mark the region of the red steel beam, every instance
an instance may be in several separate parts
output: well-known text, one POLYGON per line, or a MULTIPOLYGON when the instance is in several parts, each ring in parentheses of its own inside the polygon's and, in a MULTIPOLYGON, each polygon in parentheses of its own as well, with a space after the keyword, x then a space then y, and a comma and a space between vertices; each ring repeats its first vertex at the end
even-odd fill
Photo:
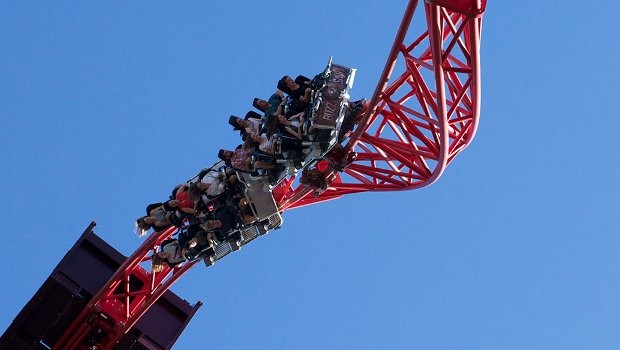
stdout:
MULTIPOLYGON (((321 162, 321 170, 330 184, 324 192, 317 194, 314 189, 302 184, 293 187, 294 177, 283 182, 272 191, 281 211, 337 198, 346 194, 370 191, 410 190, 428 186, 437 180, 449 162, 472 141, 476 131, 480 112, 480 62, 479 53, 481 20, 487 0, 428 0, 419 4, 417 0, 410 0, 377 87, 354 133, 344 147, 345 155, 354 152, 360 155, 341 169, 336 166, 336 159, 321 162), (417 9, 423 13, 428 29, 420 34, 412 33, 411 23, 417 9)), ((84 309, 54 346, 54 350, 87 349, 83 342, 84 337, 98 327, 108 333, 98 346, 99 350, 112 349, 114 345, 167 289, 197 262, 187 263, 178 268, 165 268, 162 272, 154 273, 140 265, 148 260, 156 247, 173 233, 173 228, 158 234, 153 234, 132 254, 84 309)))
MULTIPOLYGON (((321 202, 355 192, 409 190, 425 187, 435 182, 455 156, 470 144, 476 133, 480 112, 480 39, 482 15, 486 6, 486 0, 427 0, 422 2, 411 0, 408 5, 377 87, 355 131, 345 146, 345 154, 354 152, 359 156, 345 166, 337 181, 332 182, 327 190, 316 196, 309 196, 313 191, 303 184, 294 187, 287 183, 288 190, 283 192, 278 202, 283 210, 321 202), (426 23, 426 30, 417 34, 411 26, 416 12, 426 23)), ((329 168, 323 174, 330 178, 339 169, 329 168)))
POLYGON ((107 334, 96 349, 100 350, 111 349, 120 339, 163 294, 173 283, 198 262, 187 263, 178 268, 169 268, 165 266, 163 271, 156 273, 144 268, 140 264, 150 261, 150 257, 158 245, 173 234, 176 229, 172 228, 160 233, 153 233, 144 242, 119 268, 100 291, 96 294, 53 346, 53 350, 80 349, 88 349, 83 340, 96 329, 101 329, 107 334))

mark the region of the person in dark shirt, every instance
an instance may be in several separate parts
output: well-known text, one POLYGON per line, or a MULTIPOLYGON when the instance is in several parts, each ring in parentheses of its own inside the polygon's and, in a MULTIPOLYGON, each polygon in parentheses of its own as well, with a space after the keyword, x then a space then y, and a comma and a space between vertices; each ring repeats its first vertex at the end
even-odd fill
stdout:
POLYGON ((290 76, 286 75, 278 81, 277 88, 287 94, 290 100, 289 103, 289 108, 285 115, 288 117, 302 112, 310 105, 312 89, 310 86, 310 79, 302 75, 300 75, 293 80, 290 76))

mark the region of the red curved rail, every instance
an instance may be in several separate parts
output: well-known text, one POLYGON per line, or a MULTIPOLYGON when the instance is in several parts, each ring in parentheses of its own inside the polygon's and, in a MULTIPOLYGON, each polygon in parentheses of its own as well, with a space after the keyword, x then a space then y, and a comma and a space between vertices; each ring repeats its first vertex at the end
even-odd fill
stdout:
MULTIPOLYGON (((407 7, 385 67, 375 91, 353 134, 340 152, 331 152, 328 160, 320 162, 317 166, 329 183, 327 190, 315 196, 313 188, 295 183, 293 177, 281 183, 272 191, 281 211, 337 198, 345 194, 369 191, 411 190, 427 186, 437 180, 451 160, 471 142, 476 132, 480 109, 480 62, 479 51, 482 14, 487 0, 430 0, 420 3, 416 0, 411 0, 407 7), (413 33, 411 22, 417 13, 428 26, 424 33, 413 33)), ((96 340, 98 350, 111 349, 119 340, 176 280, 197 263, 187 263, 178 268, 166 268, 157 274, 140 265, 147 264, 155 248, 173 233, 173 229, 157 234, 152 234, 126 261, 74 321, 52 349, 89 349, 87 340, 99 329, 106 336, 96 340)))
MULTIPOLYGON (((379 82, 366 111, 355 132, 350 138, 341 157, 353 159, 350 155, 353 151, 357 158, 345 164, 342 174, 330 166, 322 173, 332 182, 327 190, 317 196, 309 195, 314 191, 303 185, 276 192, 280 194, 279 203, 283 210, 337 198, 346 194, 368 191, 388 191, 416 189, 430 185, 438 179, 450 161, 472 141, 477 129, 480 111, 480 58, 479 53, 482 15, 487 1, 477 0, 437 0, 418 5, 418 1, 410 1, 379 82), (418 15, 426 19, 427 30, 422 33, 412 33, 410 27, 417 10, 418 15)), ((330 165, 341 162, 341 158, 335 158, 330 165)), ((281 186, 291 186, 290 182, 281 186)))

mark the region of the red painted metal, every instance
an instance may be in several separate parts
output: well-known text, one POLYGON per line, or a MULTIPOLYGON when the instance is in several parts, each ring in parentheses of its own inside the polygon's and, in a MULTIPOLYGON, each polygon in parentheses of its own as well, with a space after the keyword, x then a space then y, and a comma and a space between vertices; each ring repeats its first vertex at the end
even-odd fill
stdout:
MULTIPOLYGON (((330 184, 327 190, 319 194, 306 185, 294 183, 294 178, 284 181, 272 191, 281 211, 337 198, 345 194, 373 191, 411 190, 428 186, 437 180, 451 160, 471 142, 477 130, 480 107, 480 60, 479 56, 481 17, 486 5, 486 0, 429 0, 420 3, 416 0, 410 0, 386 64, 375 91, 355 131, 343 148, 344 159, 341 155, 331 157, 331 161, 322 163, 322 172, 330 184), (417 34, 411 27, 416 10, 421 18, 419 23, 426 23, 426 28, 417 34)), ((81 344, 83 337, 97 327, 108 333, 96 349, 112 349, 114 345, 173 283, 193 266, 195 262, 157 273, 144 268, 140 264, 148 261, 156 246, 171 235, 172 230, 151 235, 119 269, 76 319, 52 349, 87 349, 81 344)))
POLYGON ((485 11, 486 5, 487 0, 428 0, 425 2, 435 5, 443 7, 453 12, 456 12, 473 16, 481 15, 485 11))
MULTIPOLYGON (((21 349, 25 350, 44 349, 59 343, 59 339, 65 334, 80 336, 86 335, 86 342, 92 345, 98 336, 94 330, 116 328, 115 323, 107 320, 122 320, 125 306, 126 300, 105 299, 102 303, 110 316, 106 319, 97 314, 89 314, 88 319, 92 321, 92 328, 86 321, 72 331, 68 328, 73 320, 84 310, 93 296, 97 294, 127 258, 110 246, 95 234, 93 221, 59 263, 41 287, 15 318, 7 330, 0 337, 0 349, 21 349)), ((192 306, 187 302, 168 290, 128 333, 123 335, 114 349, 121 350, 170 349, 202 303, 198 302, 192 306)), ((137 288, 135 282, 131 282, 130 291, 137 288)), ((82 344, 73 348, 83 348, 90 345, 82 344)))
POLYGON ((113 349, 114 345, 180 277, 195 265, 198 261, 185 264, 177 268, 171 268, 165 267, 163 271, 155 273, 148 268, 144 268, 141 264, 150 264, 150 257, 156 248, 176 230, 172 228, 160 233, 153 233, 143 243, 118 269, 105 285, 90 301, 59 340, 54 344, 53 349, 89 349, 83 342, 84 338, 96 329, 102 329, 106 335, 96 350, 113 349))
POLYGON ((389 191, 417 189, 430 185, 438 179, 451 160, 471 142, 476 132, 480 111, 480 61, 479 52, 482 15, 487 1, 473 0, 433 1, 429 0, 424 3, 410 1, 382 74, 364 115, 345 147, 345 153, 356 152, 357 158, 345 166, 343 172, 334 176, 338 169, 329 169, 324 174, 333 179, 328 189, 317 196, 311 196, 312 190, 303 184, 284 192, 278 199, 279 206, 284 210, 334 199, 346 194, 371 191, 389 191), (428 27, 420 34, 411 28, 416 10, 428 27))

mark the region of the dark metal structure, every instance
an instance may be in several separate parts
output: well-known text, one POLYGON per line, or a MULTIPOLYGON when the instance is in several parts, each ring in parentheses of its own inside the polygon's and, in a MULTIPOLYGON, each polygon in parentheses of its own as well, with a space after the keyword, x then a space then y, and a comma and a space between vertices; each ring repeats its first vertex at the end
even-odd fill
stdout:
MULTIPOLYGON (((323 181, 320 192, 312 182, 304 182, 291 175, 268 190, 276 217, 287 210, 338 198, 344 195, 361 192, 414 190, 434 184, 454 158, 472 142, 478 126, 481 99, 480 48, 482 17, 486 7, 486 0, 409 0, 401 24, 372 98, 356 120, 355 130, 341 141, 340 148, 333 148, 309 169, 323 181)), ((174 228, 151 234, 129 258, 125 258, 94 235, 91 225, 20 314, 0 340, 0 349, 169 349, 201 303, 191 306, 168 291, 169 287, 200 260, 191 261, 155 272, 141 266, 148 264, 161 243, 175 232, 174 228)), ((281 220, 269 221, 269 229, 280 226, 281 220)), ((249 186, 251 193, 260 193, 263 186, 257 189, 249 186)), ((240 249, 241 244, 232 249, 229 243, 227 252, 240 249)))
MULTIPOLYGON (((95 224, 93 221, 59 263, 37 292, 21 311, 0 339, 0 349, 13 350, 37 350, 50 349, 65 332, 72 322, 127 258, 97 236, 93 230, 95 224)), ((130 331, 123 335, 113 349, 122 350, 162 350, 171 348, 202 303, 191 305, 168 289, 135 325, 130 331)), ((91 338, 93 345, 100 340, 101 331, 94 327, 86 338, 91 338)))

